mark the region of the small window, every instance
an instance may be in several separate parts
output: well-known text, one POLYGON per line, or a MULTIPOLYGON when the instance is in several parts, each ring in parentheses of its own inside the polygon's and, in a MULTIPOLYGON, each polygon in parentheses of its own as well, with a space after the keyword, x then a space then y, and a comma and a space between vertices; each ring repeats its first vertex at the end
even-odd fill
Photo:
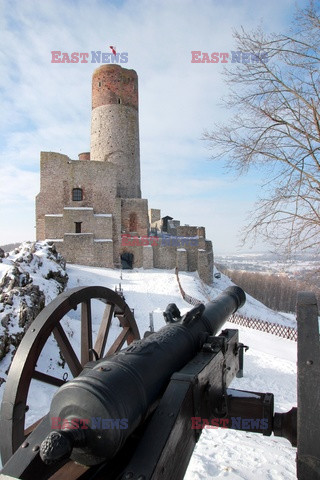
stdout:
POLYGON ((74 188, 72 191, 72 200, 75 201, 82 201, 83 199, 83 192, 81 188, 74 188))
POLYGON ((98 87, 101 87, 102 86, 102 82, 100 80, 98 83, 98 87))
POLYGON ((118 98, 118 104, 121 104, 121 100, 122 99, 118 98))
POLYGON ((83 222, 75 222, 75 233, 81 233, 81 223, 83 222))

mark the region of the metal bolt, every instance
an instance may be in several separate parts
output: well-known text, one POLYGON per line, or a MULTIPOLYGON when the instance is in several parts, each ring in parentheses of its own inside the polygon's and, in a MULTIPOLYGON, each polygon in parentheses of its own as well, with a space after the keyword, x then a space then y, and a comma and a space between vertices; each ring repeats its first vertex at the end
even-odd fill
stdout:
POLYGON ((131 479, 133 477, 133 473, 131 472, 127 472, 129 473, 125 474, 124 478, 127 480, 127 479, 131 479))
POLYGON ((145 476, 143 475, 139 475, 137 479, 138 480, 145 480, 145 476))
POLYGON ((32 449, 33 452, 35 452, 39 451, 40 447, 39 445, 35 445, 32 449))
POLYGON ((109 367, 99 367, 98 370, 101 371, 111 371, 111 368, 109 367))
POLYGON ((307 360, 306 363, 308 366, 312 365, 313 363, 313 361, 311 360, 307 360))
POLYGON ((27 448, 29 445, 30 444, 26 441, 20 446, 23 448, 27 448))

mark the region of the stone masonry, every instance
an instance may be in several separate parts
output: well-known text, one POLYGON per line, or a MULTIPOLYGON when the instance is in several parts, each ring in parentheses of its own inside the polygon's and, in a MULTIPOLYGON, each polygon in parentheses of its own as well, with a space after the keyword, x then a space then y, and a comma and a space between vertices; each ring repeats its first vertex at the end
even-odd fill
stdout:
POLYGON ((78 160, 73 160, 62 154, 51 152, 41 152, 40 165, 40 192, 36 198, 36 224, 38 240, 53 240, 58 250, 68 262, 101 267, 119 267, 124 257, 132 259, 132 267, 173 269, 177 266, 181 270, 198 271, 200 277, 207 283, 212 283, 213 267, 213 255, 211 242, 205 239, 205 227, 182 226, 179 221, 166 217, 161 218, 161 209, 152 209, 148 211, 148 201, 141 198, 138 107, 138 77, 134 70, 125 69, 115 64, 107 64, 100 67, 93 72, 92 89, 91 151, 80 153, 78 160))

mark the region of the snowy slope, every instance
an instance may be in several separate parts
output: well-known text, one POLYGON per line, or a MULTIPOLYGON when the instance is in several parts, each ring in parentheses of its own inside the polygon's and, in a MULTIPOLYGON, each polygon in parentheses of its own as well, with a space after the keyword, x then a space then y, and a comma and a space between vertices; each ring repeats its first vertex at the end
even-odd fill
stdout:
MULTIPOLYGON (((295 479, 295 450, 287 440, 275 437, 265 437, 257 434, 219 429, 204 429, 196 448, 185 477, 186 480, 196 479, 223 478, 230 480, 252 480, 258 478, 272 480, 288 480, 295 479)), ((296 405, 296 343, 263 332, 239 327, 241 341, 250 347, 245 357, 245 374, 243 379, 235 379, 232 384, 233 388, 263 392, 271 392, 275 394, 275 411, 286 412, 296 405)), ((168 303, 175 302, 183 314, 191 307, 182 300, 173 271, 163 270, 145 270, 123 271, 121 281, 119 271, 69 265, 67 270, 69 277, 69 287, 82 284, 93 285, 103 285, 112 288, 121 282, 128 305, 135 309, 135 316, 141 333, 149 326, 149 312, 154 311, 155 324, 156 330, 164 325, 162 313, 168 303)), ((222 274, 221 279, 215 279, 214 288, 204 291, 203 286, 196 275, 191 273, 180 273, 180 278, 183 288, 188 294, 206 302, 208 294, 211 299, 233 283, 222 274)), ((296 321, 286 321, 285 317, 267 308, 248 295, 246 304, 238 311, 244 315, 256 317, 262 320, 291 325, 296 321)), ((235 324, 227 323, 227 328, 235 328, 235 324)))
MULTIPOLYGON (((295 478, 295 451, 286 440, 233 431, 208 429, 204 430, 196 448, 185 477, 187 480, 217 478, 252 480, 257 478, 272 480, 290 480, 295 478)), ((156 331, 164 325, 162 313, 168 303, 175 302, 183 314, 191 308, 181 297, 173 270, 143 270, 123 271, 121 280, 119 270, 93 268, 68 264, 67 271, 69 276, 68 289, 78 286, 100 285, 113 289, 121 283, 127 303, 134 309, 136 319, 141 335, 149 327, 149 313, 153 311, 156 331)), ((245 357, 245 377, 234 381, 231 387, 275 393, 275 411, 286 411, 296 404, 296 343, 266 333, 239 327, 241 341, 250 347, 245 357)), ((212 297, 231 284, 227 278, 215 279, 214 289, 204 289, 196 274, 188 273, 180 273, 180 279, 183 287, 187 293, 206 302, 208 295, 212 297)), ((38 418, 39 414, 47 412, 54 389, 34 380, 28 402, 30 409, 27 416, 29 424, 38 418)), ((253 299, 249 299, 248 304, 241 309, 243 314, 271 321, 285 322, 284 317, 264 307, 253 299)), ((63 370, 57 363, 56 345, 52 339, 42 357, 40 369, 61 376, 69 371, 66 366, 63 370)), ((64 325, 75 348, 79 348, 79 311, 70 313, 64 321, 64 325)), ((93 330, 97 332, 104 306, 98 301, 94 304, 93 319, 93 330)), ((111 328, 111 339, 116 337, 120 330, 116 321, 111 328)), ((0 389, 0 401, 3 393, 3 385, 0 389)), ((234 323, 226 325, 234 329, 234 323)))

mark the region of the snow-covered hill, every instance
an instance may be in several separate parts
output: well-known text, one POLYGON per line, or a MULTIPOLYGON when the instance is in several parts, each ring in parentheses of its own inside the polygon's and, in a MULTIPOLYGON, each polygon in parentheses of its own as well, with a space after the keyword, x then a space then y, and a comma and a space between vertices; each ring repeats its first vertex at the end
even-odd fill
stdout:
MULTIPOLYGON (((196 448, 185 477, 186 480, 193 479, 226 478, 230 480, 252 480, 257 478, 272 480, 295 480, 295 451, 286 440, 273 437, 265 437, 255 434, 225 430, 205 429, 196 448)), ((113 289, 121 283, 126 301, 133 310, 141 335, 149 327, 149 313, 153 312, 154 321, 156 330, 165 325, 162 314, 168 303, 175 302, 183 314, 191 307, 181 298, 174 272, 166 270, 147 270, 139 269, 121 272, 118 270, 94 268, 67 264, 67 272, 69 279, 67 290, 76 286, 101 285, 113 289)), ((241 341, 250 347, 245 357, 245 378, 234 380, 232 387, 249 390, 275 393, 275 411, 286 411, 296 404, 296 343, 266 333, 239 327, 241 341)), ((183 287, 187 293, 205 302, 231 284, 230 280, 223 276, 215 281, 213 288, 205 288, 194 273, 180 273, 180 279, 183 287)), ((47 411, 54 388, 33 380, 28 402, 29 406, 28 419, 29 424, 47 411)), ((241 310, 244 315, 251 316, 274 322, 287 323, 285 317, 268 309, 250 297, 246 304, 241 310)), ((42 355, 40 370, 61 376, 68 372, 67 366, 62 369, 58 364, 59 359, 55 342, 51 340, 42 355)), ((79 348, 79 311, 72 311, 64 321, 64 326, 75 348, 79 348)), ((93 307, 93 331, 97 333, 104 306, 98 300, 93 307)), ((111 328, 111 340, 120 332, 116 321, 111 328)), ((235 328, 234 324, 226 323, 227 328, 235 328)), ((0 401, 3 393, 3 384, 0 388, 0 401)), ((3 367, 0 361, 0 377, 3 367)), ((47 290, 48 297, 54 293, 47 290)), ((289 324, 295 322, 289 319, 289 324)))
POLYGON ((16 349, 29 326, 45 305, 51 302, 64 289, 68 279, 65 269, 65 262, 61 255, 57 252, 52 242, 25 242, 6 255, 2 252, 0 260, 0 376, 0 384, 2 383, 16 349))

